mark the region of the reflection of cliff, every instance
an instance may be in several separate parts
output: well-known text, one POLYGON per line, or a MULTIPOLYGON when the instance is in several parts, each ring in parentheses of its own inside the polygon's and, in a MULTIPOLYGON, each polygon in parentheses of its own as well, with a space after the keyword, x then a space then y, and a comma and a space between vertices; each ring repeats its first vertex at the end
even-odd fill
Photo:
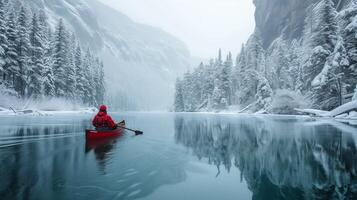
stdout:
POLYGON ((308 126, 294 119, 265 119, 250 117, 228 119, 218 118, 210 118, 195 120, 195 117, 189 118, 176 117, 176 131, 175 135, 177 142, 182 144, 192 149, 194 154, 201 158, 208 158, 209 162, 218 166, 223 165, 228 171, 233 165, 239 169, 246 180, 253 195, 253 199, 343 199, 342 197, 349 199, 357 199, 357 156, 356 147, 357 135, 344 132, 330 125, 308 126))

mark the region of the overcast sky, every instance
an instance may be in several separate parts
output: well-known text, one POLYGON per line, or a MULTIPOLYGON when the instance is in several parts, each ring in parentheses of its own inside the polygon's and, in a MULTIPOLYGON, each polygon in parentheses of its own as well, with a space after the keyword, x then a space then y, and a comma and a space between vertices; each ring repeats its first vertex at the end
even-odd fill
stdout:
POLYGON ((222 48, 223 52, 231 51, 235 54, 237 54, 241 46, 248 38, 253 31, 254 27, 254 9, 253 0, 99 0, 127 15, 134 20, 138 22, 158 27, 174 35, 185 42, 190 51, 193 56, 203 58, 210 58, 216 55, 218 48, 222 48))

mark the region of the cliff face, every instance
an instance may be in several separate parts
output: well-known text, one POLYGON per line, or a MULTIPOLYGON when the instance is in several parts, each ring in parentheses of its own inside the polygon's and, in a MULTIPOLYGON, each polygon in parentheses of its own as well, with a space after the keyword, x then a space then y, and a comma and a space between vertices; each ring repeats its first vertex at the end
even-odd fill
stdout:
MULTIPOLYGON (((278 37, 283 35, 285 39, 290 40, 301 37, 303 32, 304 23, 305 17, 307 13, 307 8, 311 5, 319 1, 320 0, 253 0, 256 7, 255 18, 256 22, 256 26, 261 33, 263 41, 264 48, 267 48, 271 43, 274 40, 278 37)), ((333 0, 337 9, 340 10, 352 0, 333 0)))

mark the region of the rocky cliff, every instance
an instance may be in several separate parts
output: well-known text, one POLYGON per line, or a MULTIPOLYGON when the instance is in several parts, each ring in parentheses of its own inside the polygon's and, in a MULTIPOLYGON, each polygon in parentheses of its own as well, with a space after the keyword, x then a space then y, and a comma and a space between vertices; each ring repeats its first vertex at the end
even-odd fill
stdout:
MULTIPOLYGON (((255 17, 256 25, 261 33, 264 47, 266 48, 277 38, 282 35, 288 40, 297 39, 301 37, 303 32, 304 22, 306 16, 308 12, 308 8, 312 5, 320 1, 321 0, 253 0, 256 7, 255 17)), ((340 10, 352 0, 333 0, 337 9, 340 10)))

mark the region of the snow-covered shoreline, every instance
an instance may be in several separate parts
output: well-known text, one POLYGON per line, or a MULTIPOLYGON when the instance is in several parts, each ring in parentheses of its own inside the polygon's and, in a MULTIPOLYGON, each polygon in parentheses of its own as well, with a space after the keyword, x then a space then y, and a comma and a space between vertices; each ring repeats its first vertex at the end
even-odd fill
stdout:
POLYGON ((98 110, 95 108, 83 108, 75 110, 45 110, 29 109, 19 110, 15 110, 11 108, 7 109, 7 108, 0 107, 0 116, 48 116, 59 115, 78 114, 93 114, 97 112, 98 110))

